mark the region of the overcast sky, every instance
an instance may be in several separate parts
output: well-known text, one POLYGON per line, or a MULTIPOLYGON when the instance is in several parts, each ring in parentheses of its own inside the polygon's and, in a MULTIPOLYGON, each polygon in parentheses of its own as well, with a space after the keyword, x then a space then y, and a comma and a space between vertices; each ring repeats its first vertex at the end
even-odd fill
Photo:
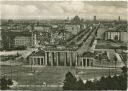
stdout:
POLYGON ((96 15, 98 19, 118 19, 118 16, 121 16, 121 19, 126 19, 127 17, 127 3, 122 1, 123 2, 115 1, 95 1, 87 1, 89 2, 81 1, 62 1, 58 2, 52 1, 2 1, 1 4, 0 8, 1 10, 1 18, 4 19, 57 19, 66 19, 67 17, 71 18, 76 15, 80 16, 81 18, 88 19, 92 19, 94 15, 96 15))

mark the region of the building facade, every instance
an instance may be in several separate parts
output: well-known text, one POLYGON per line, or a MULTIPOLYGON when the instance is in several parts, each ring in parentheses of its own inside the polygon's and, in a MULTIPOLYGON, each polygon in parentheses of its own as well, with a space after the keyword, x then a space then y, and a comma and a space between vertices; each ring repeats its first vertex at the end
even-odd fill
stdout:
POLYGON ((74 24, 68 24, 70 25, 66 25, 63 27, 67 30, 65 31, 68 31, 75 35, 81 30, 80 25, 74 25, 76 24, 72 25, 74 24))
POLYGON ((46 64, 45 61, 44 56, 45 58, 45 52, 43 51, 39 51, 37 52, 33 52, 29 57, 29 64, 32 65, 45 65, 46 64))
POLYGON ((128 43, 128 32, 121 32, 121 41, 126 42, 124 43, 128 43))
POLYGON ((119 31, 109 31, 105 32, 105 40, 111 39, 114 40, 119 40, 117 41, 121 40, 121 32, 119 31))
POLYGON ((77 53, 78 52, 71 51, 65 50, 67 51, 61 51, 59 50, 55 51, 51 50, 53 51, 49 50, 44 50, 46 51, 41 50, 40 51, 33 53, 28 57, 29 61, 29 65, 33 65, 33 66, 37 65, 40 66, 38 65, 47 66, 77 66, 78 64, 77 56, 78 58, 77 53))
POLYGON ((105 40, 112 39, 112 40, 116 40, 126 42, 128 42, 128 37, 127 39, 128 33, 128 32, 122 31, 124 32, 118 31, 108 31, 106 32, 105 33, 105 40))
POLYGON ((32 42, 31 44, 31 37, 25 36, 16 36, 14 39, 14 45, 15 47, 22 46, 31 46, 32 42))
POLYGON ((85 53, 81 56, 77 54, 79 53, 75 50, 64 50, 58 49, 60 50, 43 49, 44 50, 39 50, 35 52, 33 52, 30 56, 29 54, 28 59, 29 65, 34 66, 78 66, 83 67, 94 66, 94 63, 95 61, 93 53, 85 53))
POLYGON ((51 26, 34 26, 34 30, 39 31, 47 32, 51 32, 51 26))
POLYGON ((86 52, 84 53, 82 54, 84 55, 79 56, 80 65, 83 67, 94 66, 95 59, 94 58, 94 54, 90 52, 86 52))

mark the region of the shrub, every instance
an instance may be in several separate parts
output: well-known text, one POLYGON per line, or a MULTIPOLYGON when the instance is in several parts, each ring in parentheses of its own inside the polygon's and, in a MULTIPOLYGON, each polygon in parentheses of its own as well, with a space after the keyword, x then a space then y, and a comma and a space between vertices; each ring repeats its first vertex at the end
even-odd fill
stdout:
POLYGON ((1 91, 2 90, 4 90, 9 89, 9 85, 12 85, 13 83, 11 79, 7 79, 4 75, 0 80, 1 91))
POLYGON ((66 75, 66 77, 64 83, 63 89, 66 90, 126 90, 127 88, 127 76, 126 72, 127 74, 127 69, 126 67, 122 67, 122 75, 119 76, 115 75, 112 77, 111 76, 105 77, 101 77, 101 78, 100 80, 96 80, 92 81, 87 80, 85 84, 84 84, 82 80, 80 78, 77 82, 77 78, 76 80, 75 76, 73 76, 71 72, 68 72, 66 75))

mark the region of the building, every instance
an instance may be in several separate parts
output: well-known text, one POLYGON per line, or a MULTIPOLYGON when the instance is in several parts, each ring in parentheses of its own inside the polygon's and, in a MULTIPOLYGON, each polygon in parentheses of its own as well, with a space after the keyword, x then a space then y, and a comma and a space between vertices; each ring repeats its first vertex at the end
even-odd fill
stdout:
POLYGON ((36 34, 32 34, 31 38, 30 41, 31 39, 30 43, 32 47, 36 47, 37 43, 37 38, 36 34))
POLYGON ((68 31, 62 30, 56 30, 58 29, 54 30, 51 34, 51 42, 50 40, 51 44, 58 44, 64 42, 72 36, 72 33, 68 31))
POLYGON ((51 32, 51 26, 34 26, 34 30, 37 31, 50 32, 51 32))
POLYGON ((42 49, 34 52, 28 56, 28 59, 29 65, 34 66, 78 66, 83 67, 94 66, 95 60, 94 55, 95 54, 90 52, 84 53, 84 54, 80 56, 75 48, 68 48, 62 47, 52 48, 54 47, 50 48, 51 47, 47 48, 49 47, 42 49))
POLYGON ((51 38, 51 34, 49 32, 39 31, 34 31, 32 35, 32 41, 33 39, 32 44, 34 46, 37 44, 42 45, 49 44, 51 38))
POLYGON ((128 32, 121 32, 121 41, 126 42, 124 43, 128 43, 128 32))
POLYGON ((79 58, 79 60, 82 66, 93 66, 95 61, 94 57, 94 53, 88 52, 86 52, 82 54, 79 58))
POLYGON ((30 54, 29 57, 29 64, 32 65, 45 65, 46 64, 45 61, 45 52, 43 51, 34 52, 36 51, 32 52, 31 56, 30 54))
POLYGON ((31 39, 32 35, 32 33, 27 31, 21 32, 15 32, 7 31, 3 31, 2 34, 2 39, 4 39, 3 43, 2 41, 3 45, 3 48, 7 50, 13 49, 14 47, 23 46, 29 46, 33 43, 30 42, 34 40, 31 39))
POLYGON ((116 40, 120 41, 121 39, 121 32, 119 31, 106 31, 105 34, 105 40, 112 39, 112 40, 116 40))
POLYGON ((51 66, 75 66, 80 65, 78 62, 78 58, 77 60, 78 55, 77 51, 74 50, 76 49, 69 48, 71 49, 61 48, 63 47, 59 47, 57 48, 45 48, 42 50, 37 51, 32 53, 32 54, 28 56, 29 62, 29 64, 34 66, 35 65, 51 66))
POLYGON ((80 25, 70 24, 68 24, 64 26, 64 30, 65 28, 67 32, 68 31, 72 33, 74 35, 75 35, 81 30, 80 25))
POLYGON ((16 36, 14 39, 14 45, 15 47, 22 46, 26 46, 27 47, 32 45, 31 41, 31 37, 27 36, 16 36))
POLYGON ((128 32, 124 31, 106 31, 105 34, 105 40, 106 40, 110 39, 119 41, 128 42, 127 35, 128 37, 128 32))

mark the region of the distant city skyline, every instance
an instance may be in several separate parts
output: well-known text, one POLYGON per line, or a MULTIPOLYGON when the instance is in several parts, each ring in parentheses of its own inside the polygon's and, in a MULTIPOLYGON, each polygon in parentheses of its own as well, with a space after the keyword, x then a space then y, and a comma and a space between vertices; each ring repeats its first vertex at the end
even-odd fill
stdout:
POLYGON ((119 15, 120 17, 120 19, 123 20, 127 20, 127 2, 123 1, 1 1, 1 7, 0 5, 1 13, 1 19, 67 19, 67 17, 72 18, 76 15, 77 15, 84 19, 90 19, 92 20, 95 15, 97 19, 103 19, 118 20, 119 15))

